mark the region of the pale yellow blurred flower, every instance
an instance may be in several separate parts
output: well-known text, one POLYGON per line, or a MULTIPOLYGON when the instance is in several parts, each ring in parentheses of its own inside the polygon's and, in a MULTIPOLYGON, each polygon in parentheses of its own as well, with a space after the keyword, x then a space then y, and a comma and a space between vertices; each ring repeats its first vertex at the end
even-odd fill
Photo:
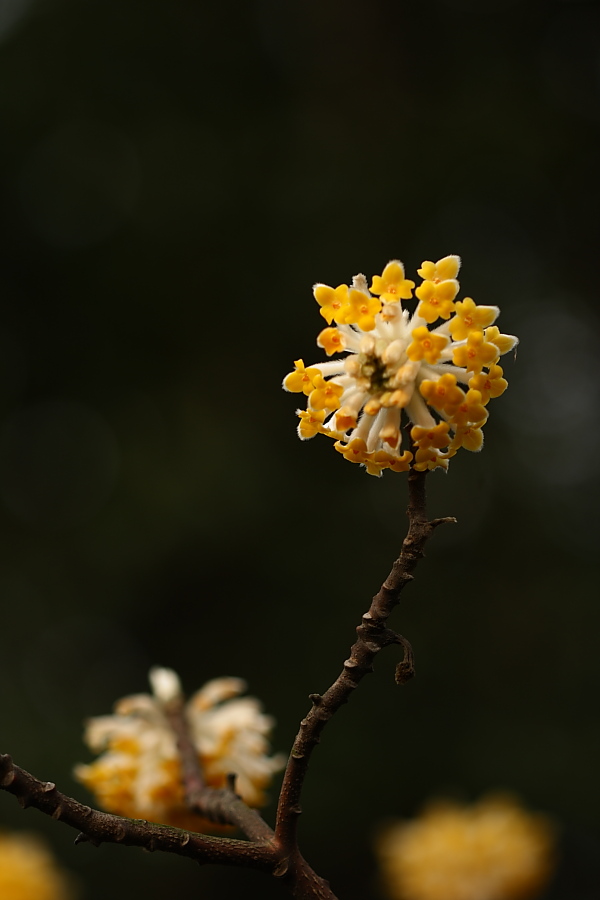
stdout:
POLYGON ((384 830, 376 842, 387 896, 393 900, 525 900, 536 897, 553 872, 555 843, 554 830, 550 822, 543 816, 527 812, 510 796, 493 794, 470 806, 447 802, 430 805, 416 820, 394 824, 384 830))
POLYGON ((58 867, 50 852, 38 838, 27 833, 11 834, 0 831, 0 900, 71 900, 74 895, 68 877, 58 867))
MULTIPOLYGON (((116 703, 113 715, 92 718, 87 724, 84 740, 93 751, 100 754, 92 764, 76 766, 75 775, 97 798, 102 807, 108 811, 131 818, 141 818, 198 831, 216 829, 213 824, 189 812, 185 804, 176 739, 162 707, 180 692, 179 679, 171 669, 155 668, 149 673, 154 694, 142 694, 126 697, 116 703)), ((263 713, 259 701, 251 697, 240 697, 247 687, 240 678, 226 677, 211 680, 192 696, 185 707, 185 713, 206 784, 215 788, 225 787, 229 773, 236 774, 235 790, 249 806, 262 806, 266 801, 265 790, 275 772, 284 767, 285 759, 281 756, 270 756, 269 735, 273 725, 273 719, 263 713)))

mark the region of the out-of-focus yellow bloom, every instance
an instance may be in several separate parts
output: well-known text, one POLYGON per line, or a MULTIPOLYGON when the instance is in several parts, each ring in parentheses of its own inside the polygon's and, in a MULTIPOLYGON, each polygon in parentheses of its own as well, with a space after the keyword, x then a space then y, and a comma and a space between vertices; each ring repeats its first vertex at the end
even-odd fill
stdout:
POLYGON ((535 898, 551 876, 554 866, 554 829, 545 817, 527 812, 511 797, 499 795, 485 798, 471 806, 440 802, 427 808, 418 819, 389 826, 379 837, 377 847, 385 886, 389 900, 527 900, 535 898))
POLYGON ((60 870, 50 852, 37 837, 26 833, 0 833, 0 900, 70 900, 74 895, 68 876, 60 870))
MULTIPOLYGON (((104 810, 132 818, 141 818, 198 831, 214 831, 215 825, 189 812, 185 806, 180 765, 175 736, 164 713, 164 704, 180 693, 179 679, 171 669, 156 668, 149 673, 154 693, 134 695, 118 701, 113 715, 94 718, 87 723, 85 739, 91 750, 101 754, 92 764, 76 766, 75 775, 98 799, 104 810)), ((217 788, 225 786, 228 774, 236 774, 236 790, 249 806, 262 806, 265 801, 264 789, 268 786, 274 773, 283 767, 285 760, 280 756, 270 757, 268 737, 274 722, 261 711, 260 703, 252 697, 240 697, 246 687, 242 679, 226 677, 212 680, 192 696, 186 705, 185 712, 206 785, 217 788)))
POLYGON ((341 285, 334 289, 322 284, 314 285, 314 294, 329 325, 335 320, 336 326, 323 329, 316 342, 328 355, 345 354, 300 370, 299 361, 294 372, 284 378, 283 388, 308 396, 308 409, 296 411, 300 419, 298 434, 303 441, 320 433, 335 439, 337 450, 349 461, 361 463, 370 474, 381 475, 383 470, 405 471, 412 465, 418 470, 448 467, 448 460, 461 448, 477 452, 483 445, 482 427, 488 418, 487 403, 504 392, 507 384, 497 360, 516 345, 518 338, 502 334, 494 324, 500 309, 492 306, 477 306, 471 298, 456 302, 460 258, 452 254, 435 262, 426 260, 418 271, 424 282, 414 291, 420 302, 412 316, 400 302, 411 298, 415 283, 406 279, 403 263, 395 259, 387 264, 381 276, 374 276, 370 290, 365 275, 355 275, 351 286, 341 285), (414 427, 411 432, 414 447, 402 448, 403 421, 406 417, 414 427))

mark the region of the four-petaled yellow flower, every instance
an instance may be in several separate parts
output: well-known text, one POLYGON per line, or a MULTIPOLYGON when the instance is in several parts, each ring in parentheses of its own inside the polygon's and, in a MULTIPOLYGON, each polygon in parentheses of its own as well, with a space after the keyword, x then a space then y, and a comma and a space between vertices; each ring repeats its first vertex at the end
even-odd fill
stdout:
POLYGON ((455 305, 455 309, 456 315, 450 323, 450 333, 455 341, 465 340, 472 331, 480 331, 493 323, 499 314, 499 308, 492 306, 477 306, 471 298, 465 298, 465 301, 458 301, 455 305))
POLYGON ((314 389, 314 378, 321 374, 318 368, 312 368, 306 369, 302 359, 294 362, 296 369, 285 378, 285 388, 291 392, 302 392, 308 396, 314 389))
POLYGON ((415 286, 415 283, 405 278, 405 272, 403 264, 398 260, 392 260, 386 265, 381 276, 374 276, 372 280, 371 291, 372 293, 380 296, 382 300, 389 302, 394 302, 412 297, 412 291, 415 286))
POLYGON ((348 301, 348 285, 340 285, 335 289, 323 284, 317 284, 312 288, 315 298, 321 307, 321 314, 330 326, 334 318, 336 322, 343 322, 343 313, 348 301))
POLYGON ((495 306, 477 306, 470 297, 456 302, 460 257, 451 254, 435 262, 426 260, 418 271, 424 281, 415 291, 419 304, 411 316, 400 301, 411 299, 414 283, 405 278, 404 266, 396 259, 387 264, 381 276, 374 276, 370 291, 364 274, 355 276, 351 284, 333 288, 318 283, 313 292, 330 327, 320 332, 317 342, 329 356, 340 354, 339 358, 305 367, 302 361, 296 362, 296 371, 284 379, 284 388, 308 395, 308 409, 299 411, 299 435, 303 440, 322 433, 336 440, 335 447, 347 460, 362 464, 370 474, 380 475, 383 470, 405 471, 412 465, 418 470, 446 468, 451 457, 461 448, 473 451, 481 450, 489 400, 501 395, 508 385, 498 359, 518 344, 515 336, 501 334, 494 323, 500 311, 495 306), (402 448, 403 417, 413 424, 410 449, 402 448))
POLYGON ((380 312, 382 304, 380 300, 361 290, 350 289, 348 298, 349 302, 344 312, 344 324, 356 324, 363 332, 372 331, 375 327, 375 315, 380 312))
POLYGON ((419 361, 423 359, 430 364, 435 364, 439 359, 442 351, 448 343, 448 337, 442 334, 434 334, 425 326, 420 326, 412 331, 413 342, 409 346, 406 351, 408 358, 414 361, 419 361))

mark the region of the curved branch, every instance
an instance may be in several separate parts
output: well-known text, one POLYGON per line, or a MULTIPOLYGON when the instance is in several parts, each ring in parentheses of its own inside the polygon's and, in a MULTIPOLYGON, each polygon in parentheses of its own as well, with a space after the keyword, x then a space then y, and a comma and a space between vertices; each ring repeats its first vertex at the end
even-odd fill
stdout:
POLYGON ((301 723, 287 764, 279 800, 275 833, 276 841, 292 856, 297 846, 297 826, 301 811, 300 800, 303 785, 311 755, 327 722, 348 699, 363 677, 372 671, 373 660, 380 650, 392 643, 402 643, 405 654, 395 673, 397 682, 402 683, 412 676, 412 649, 406 640, 386 627, 389 616, 399 601, 402 590, 413 578, 413 572, 424 551, 425 543, 439 524, 455 522, 454 517, 428 521, 426 511, 425 479, 427 473, 411 470, 408 477, 409 499, 407 513, 409 520, 409 528, 398 557, 394 563, 391 571, 356 630, 358 639, 354 644, 339 676, 323 695, 311 694, 312 707, 301 723))

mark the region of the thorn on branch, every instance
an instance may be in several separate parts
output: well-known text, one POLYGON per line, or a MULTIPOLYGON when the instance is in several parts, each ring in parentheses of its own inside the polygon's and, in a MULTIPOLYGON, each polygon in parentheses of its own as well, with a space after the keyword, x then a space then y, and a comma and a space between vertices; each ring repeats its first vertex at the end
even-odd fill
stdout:
POLYGON ((84 833, 80 831, 77 835, 74 840, 74 844, 77 845, 83 843, 89 843, 95 847, 99 847, 101 842, 92 838, 84 833))

